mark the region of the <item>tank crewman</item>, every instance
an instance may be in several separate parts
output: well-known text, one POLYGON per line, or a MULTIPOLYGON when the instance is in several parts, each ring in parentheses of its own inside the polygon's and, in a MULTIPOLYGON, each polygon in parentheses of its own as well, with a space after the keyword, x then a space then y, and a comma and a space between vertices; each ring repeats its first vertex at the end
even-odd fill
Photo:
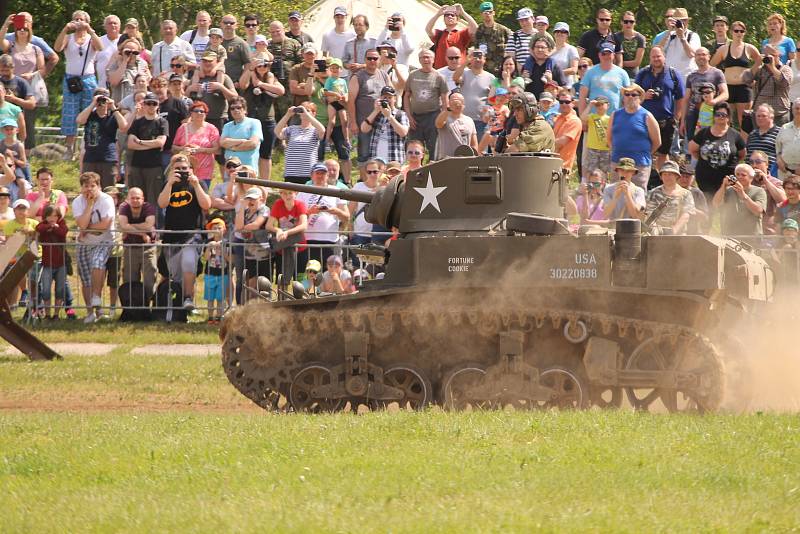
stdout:
POLYGON ((513 130, 508 136, 508 144, 507 152, 542 152, 555 150, 555 136, 552 128, 543 117, 538 115, 538 104, 533 94, 526 92, 512 98, 509 104, 515 119, 520 126, 519 133, 515 139, 513 130))

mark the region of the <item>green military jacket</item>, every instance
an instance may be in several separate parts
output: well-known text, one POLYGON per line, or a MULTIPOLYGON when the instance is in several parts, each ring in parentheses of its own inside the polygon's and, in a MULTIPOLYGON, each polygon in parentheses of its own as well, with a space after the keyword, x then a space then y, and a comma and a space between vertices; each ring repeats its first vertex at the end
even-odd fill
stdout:
POLYGON ((272 54, 274 58, 283 60, 283 72, 284 76, 279 78, 283 83, 287 80, 291 69, 294 65, 302 62, 301 50, 302 46, 298 41, 287 36, 279 44, 269 40, 267 45, 268 51, 272 54))
POLYGON ((486 56, 485 70, 499 77, 499 74, 505 54, 505 45, 513 32, 508 28, 496 22, 491 28, 486 27, 482 22, 479 26, 472 40, 472 46, 476 49, 482 50, 486 56))
POLYGON ((520 134, 514 145, 520 152, 530 152, 555 151, 555 136, 552 128, 543 117, 537 116, 534 120, 527 124, 521 129, 520 134))

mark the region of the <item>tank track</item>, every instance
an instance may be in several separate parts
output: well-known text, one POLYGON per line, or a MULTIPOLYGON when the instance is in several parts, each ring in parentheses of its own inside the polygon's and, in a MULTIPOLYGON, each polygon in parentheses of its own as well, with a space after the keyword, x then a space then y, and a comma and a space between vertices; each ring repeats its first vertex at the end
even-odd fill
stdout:
MULTIPOLYGON (((668 411, 713 411, 720 407, 724 391, 724 367, 721 355, 709 339, 688 326, 639 319, 607 313, 545 307, 515 307, 493 312, 471 305, 445 305, 415 309, 402 302, 383 301, 378 307, 372 299, 338 303, 275 307, 267 303, 255 303, 233 310, 226 318, 221 331, 223 368, 230 382, 245 396, 264 409, 276 411, 290 411, 289 392, 293 379, 309 364, 332 367, 342 363, 344 352, 343 331, 364 332, 370 341, 369 362, 385 367, 402 363, 418 370, 433 385, 430 403, 444 405, 446 401, 441 382, 450 371, 469 362, 487 368, 498 360, 497 338, 502 331, 522 332, 526 339, 524 361, 538 368, 565 367, 585 382, 589 395, 579 406, 619 407, 624 391, 635 408, 648 410, 650 397, 661 398, 668 411), (588 380, 582 360, 587 339, 591 335, 614 341, 622 349, 618 364, 625 367, 639 348, 635 366, 647 370, 669 370, 681 364, 661 361, 658 351, 671 352, 669 346, 695 344, 702 354, 701 377, 706 384, 701 400, 695 395, 682 409, 666 399, 665 390, 645 385, 652 392, 643 399, 635 397, 636 387, 603 384, 588 380), (313 352, 302 347, 314 346, 313 352)), ((329 409, 342 409, 337 403, 329 409)))

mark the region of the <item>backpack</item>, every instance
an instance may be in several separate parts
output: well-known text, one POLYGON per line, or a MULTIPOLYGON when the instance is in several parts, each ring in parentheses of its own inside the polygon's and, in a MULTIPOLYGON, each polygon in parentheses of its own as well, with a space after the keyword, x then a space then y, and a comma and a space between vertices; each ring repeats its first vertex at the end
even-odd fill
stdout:
POLYGON ((152 313, 154 319, 165 322, 187 323, 188 318, 188 314, 183 308, 183 298, 182 287, 180 283, 175 281, 164 280, 157 286, 154 298, 154 309, 152 313))
POLYGON ((149 304, 145 300, 144 286, 140 281, 123 283, 118 289, 118 295, 123 310, 119 318, 120 322, 135 322, 152 321, 152 316, 149 304))

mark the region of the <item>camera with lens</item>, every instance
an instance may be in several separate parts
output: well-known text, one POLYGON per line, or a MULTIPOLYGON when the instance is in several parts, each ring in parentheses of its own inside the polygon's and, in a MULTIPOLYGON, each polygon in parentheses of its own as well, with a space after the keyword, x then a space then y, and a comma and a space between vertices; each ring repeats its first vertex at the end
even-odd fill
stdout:
POLYGON ((285 66, 282 58, 274 58, 272 63, 271 70, 272 74, 274 74, 276 78, 282 80, 286 79, 285 66))
POLYGON ((176 172, 181 181, 187 181, 190 175, 190 171, 178 171, 176 172))
POLYGON ((390 51, 387 52, 387 57, 390 59, 395 59, 397 56, 398 55, 394 52, 390 51))
POLYGON ((400 26, 401 18, 399 17, 392 17, 389 19, 389 23, 387 27, 390 31, 398 31, 400 30, 400 26))
POLYGON ((108 98, 104 96, 99 96, 97 99, 97 104, 99 105, 103 105, 107 103, 108 102, 108 98))
POLYGON ((305 113, 305 108, 301 106, 297 106, 292 108, 292 112, 297 115, 305 113))
POLYGON ((654 87, 649 90, 652 92, 652 97, 656 99, 660 99, 663 95, 663 89, 659 87, 654 87))
POLYGON ((732 185, 736 184, 738 182, 738 178, 737 178, 733 175, 728 175, 727 178, 728 182, 732 185))
POLYGON ((683 24, 682 20, 678 19, 676 19, 675 23, 675 27, 678 28, 683 28, 683 24))
POLYGON ((253 91, 253 95, 258 96, 262 94, 262 90, 260 88, 256 87, 254 87, 252 93, 253 91))
POLYGON ((772 57, 767 55, 765 55, 763 59, 763 63, 766 64, 771 64, 772 62, 772 57))
POLYGON ((389 109, 389 104, 388 100, 384 99, 381 99, 379 102, 381 107, 384 109, 389 109))

